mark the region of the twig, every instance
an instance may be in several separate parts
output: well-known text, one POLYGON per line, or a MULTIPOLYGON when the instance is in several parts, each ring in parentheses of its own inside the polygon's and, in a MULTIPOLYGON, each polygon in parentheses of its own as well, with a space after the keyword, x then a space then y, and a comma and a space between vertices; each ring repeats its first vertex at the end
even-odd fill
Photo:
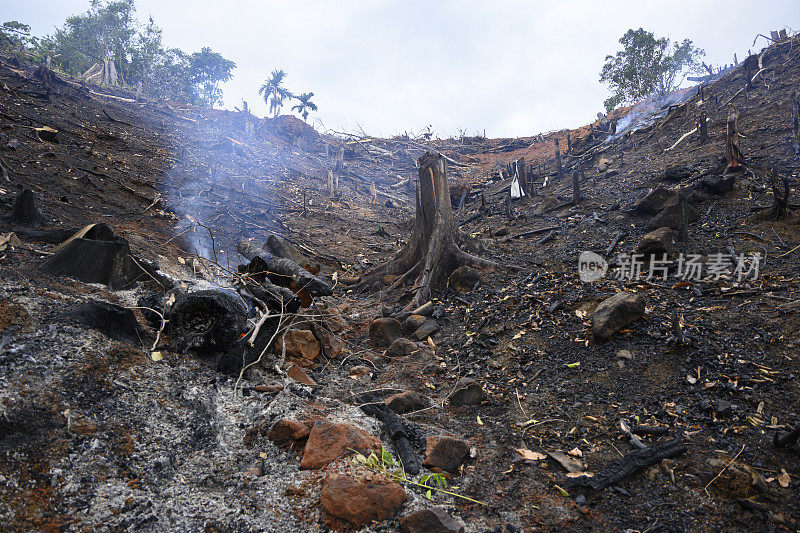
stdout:
POLYGON ((745 449, 745 445, 743 444, 741 449, 731 461, 703 488, 705 493, 710 496, 710 493, 708 492, 708 488, 732 465, 743 451, 745 449))

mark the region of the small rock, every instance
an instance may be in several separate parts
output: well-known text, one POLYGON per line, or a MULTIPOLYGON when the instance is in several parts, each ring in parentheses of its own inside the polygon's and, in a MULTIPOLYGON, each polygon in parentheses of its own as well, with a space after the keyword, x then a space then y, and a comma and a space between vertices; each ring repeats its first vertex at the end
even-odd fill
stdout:
POLYGON ((410 332, 414 332, 421 326, 425 323, 426 317, 422 315, 412 314, 406 318, 403 322, 403 327, 404 331, 410 332))
POLYGON ((7 148, 11 149, 12 150, 16 150, 20 145, 19 139, 13 138, 6 144, 7 148))
POLYGON ((672 229, 667 227, 661 227, 646 234, 642 237, 637 247, 637 253, 645 255, 645 257, 654 256, 658 259, 662 258, 665 253, 668 256, 672 254, 674 250, 674 234, 672 229))
POLYGON ((406 500, 406 494, 403 487, 380 476, 373 477, 370 481, 356 479, 348 475, 331 474, 326 479, 323 485, 320 498, 323 509, 327 514, 345 521, 357 528, 361 527, 373 521, 380 521, 390 519, 406 500))
POLYGON ((507 227, 508 226, 501 226, 495 229, 489 228, 489 234, 494 237, 500 237, 508 235, 509 231, 507 227))
POLYGON ((405 391, 391 396, 384 401, 390 409, 396 413, 401 414, 419 410, 428 407, 428 401, 415 391, 405 391))
POLYGON ((731 192, 734 188, 736 176, 734 173, 726 176, 711 176, 701 179, 699 184, 701 189, 712 194, 721 195, 731 192))
POLYGON ((439 324, 435 319, 429 318, 414 332, 413 337, 420 341, 425 339, 439 329, 439 324))
POLYGON ((441 437, 431 437, 427 438, 426 447, 426 454, 423 465, 427 467, 435 467, 450 473, 456 473, 460 466, 469 454, 470 449, 468 443, 462 440, 452 437, 445 436, 441 437))
POLYGON ((292 330, 284 334, 281 339, 274 343, 274 350, 277 355, 283 353, 283 345, 285 344, 287 360, 296 360, 301 366, 310 366, 320 353, 320 344, 310 330, 292 330))
POLYGON ((370 345, 374 347, 386 348, 390 346, 395 340, 401 336, 402 332, 402 325, 397 319, 389 317, 382 317, 374 320, 370 325, 369 332, 370 345))
POLYGON ((732 415, 734 411, 733 406, 730 402, 721 399, 716 402, 715 408, 717 416, 724 417, 726 418, 732 415))
POLYGON ((410 339, 404 338, 398 338, 388 348, 384 354, 388 357, 406 357, 411 355, 420 351, 420 345, 410 339))
POLYGON ((304 370, 295 363, 291 363, 291 364, 287 372, 288 377, 299 383, 306 385, 313 386, 317 385, 316 381, 311 378, 304 370))
POLYGON ((466 266, 461 266, 453 271, 450 276, 448 284, 452 289, 461 294, 469 293, 481 279, 480 271, 472 267, 466 266))
POLYGON ((259 477, 263 475, 263 462, 259 461, 253 465, 246 469, 243 473, 245 476, 252 477, 259 477))
POLYGON ((595 338, 599 340, 605 339, 642 317, 645 309, 645 298, 641 295, 622 291, 600 303, 592 317, 592 331, 595 338))
POLYGON ((399 521, 399 531, 402 533, 463 533, 465 530, 464 525, 452 517, 442 507, 432 507, 434 508, 423 509, 402 517, 399 521))
POLYGON ((597 167, 600 172, 605 172, 611 164, 612 162, 610 159, 603 157, 598 160, 597 167))
MULTIPOLYGON (((673 204, 666 207, 648 222, 647 228, 651 230, 666 227, 675 230, 679 230, 679 208, 678 204, 673 204)), ((691 205, 687 203, 687 219, 689 224, 696 222, 700 216, 697 210, 691 205)))
POLYGON ((468 378, 462 378, 458 383, 455 390, 448 398, 450 405, 455 406, 478 405, 484 400, 484 392, 481 386, 474 379, 468 378))
POLYGON ((345 343, 339 336, 334 334, 322 327, 316 327, 316 335, 321 344, 324 355, 332 359, 338 358, 344 353, 345 347, 345 343))
POLYGON ((301 442, 308 438, 310 431, 308 427, 304 424, 295 420, 287 419, 281 419, 272 426, 267 435, 269 440, 280 446, 301 442))
POLYGON ((673 182, 679 182, 691 177, 692 173, 692 168, 683 166, 673 166, 665 169, 662 176, 663 180, 673 182))
POLYGON ((300 466, 301 469, 321 469, 344 454, 350 449, 356 450, 367 455, 373 451, 378 452, 381 448, 381 441, 359 427, 345 423, 333 423, 327 420, 318 420, 311 429, 300 466))
POLYGON ((352 367, 349 374, 354 377, 359 377, 367 375, 371 375, 371 370, 369 367, 362 365, 359 365, 352 367))
POLYGON ((664 209, 669 203, 674 203, 677 196, 676 192, 662 187, 656 187, 644 197, 637 201, 633 207, 633 211, 642 215, 653 215, 664 209))

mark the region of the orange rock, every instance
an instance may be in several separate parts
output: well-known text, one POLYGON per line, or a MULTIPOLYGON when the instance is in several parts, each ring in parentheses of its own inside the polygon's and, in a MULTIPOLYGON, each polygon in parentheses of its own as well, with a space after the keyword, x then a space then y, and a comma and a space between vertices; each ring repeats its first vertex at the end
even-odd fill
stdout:
POLYGON ((281 354, 285 343, 287 360, 295 360, 303 366, 310 366, 320 353, 320 345, 313 333, 309 330, 293 330, 284 334, 283 337, 274 343, 274 350, 276 354, 281 354))
POLYGON ((300 466, 303 469, 319 469, 323 468, 352 449, 362 453, 367 454, 373 451, 378 452, 381 448, 381 441, 359 427, 345 423, 333 423, 327 420, 318 420, 311 429, 300 466))
POLYGON ((325 480, 321 493, 321 504, 326 513, 334 517, 346 521, 355 527, 359 528, 373 521, 380 521, 390 519, 406 500, 406 494, 402 486, 381 476, 375 476, 370 481, 355 479, 349 476, 331 474, 325 480))
POLYGON ((317 384, 306 372, 295 363, 292 363, 287 372, 288 377, 299 383, 312 386, 316 386, 317 384))

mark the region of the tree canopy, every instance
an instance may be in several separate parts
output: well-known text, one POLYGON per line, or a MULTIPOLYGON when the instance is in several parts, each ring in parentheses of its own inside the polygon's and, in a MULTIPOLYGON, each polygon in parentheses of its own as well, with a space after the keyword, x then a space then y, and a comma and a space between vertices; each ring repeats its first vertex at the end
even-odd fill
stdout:
POLYGON ((29 37, 29 27, 16 21, 7 22, 0 26, 0 36, 17 48, 22 47, 37 61, 51 60, 51 66, 69 75, 79 76, 97 63, 107 59, 113 61, 122 83, 132 87, 140 86, 143 92, 151 96, 202 106, 211 107, 222 102, 219 83, 230 80, 236 64, 206 46, 198 52, 188 54, 180 49, 166 47, 163 43, 163 32, 151 17, 144 26, 137 22, 135 0, 91 0, 88 11, 68 17, 63 26, 51 34, 39 39, 29 37))
POLYGON ((600 76, 600 81, 607 84, 614 94, 605 101, 606 110, 610 111, 620 104, 630 104, 654 94, 664 94, 673 90, 680 85, 682 79, 681 75, 687 72, 697 71, 700 67, 700 58, 705 55, 703 50, 695 47, 691 40, 686 39, 680 43, 673 41, 666 37, 657 38, 653 33, 640 28, 636 30, 629 29, 618 42, 624 47, 614 55, 607 55, 600 76))

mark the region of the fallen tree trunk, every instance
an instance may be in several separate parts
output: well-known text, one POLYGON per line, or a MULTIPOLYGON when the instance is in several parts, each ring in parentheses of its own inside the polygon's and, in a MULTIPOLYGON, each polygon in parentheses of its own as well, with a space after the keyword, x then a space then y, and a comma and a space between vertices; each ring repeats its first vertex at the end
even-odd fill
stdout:
POLYGON ((497 263, 479 258, 464 251, 458 245, 463 239, 455 224, 447 179, 445 158, 438 154, 428 152, 419 159, 419 186, 416 201, 416 215, 412 234, 407 245, 388 263, 371 270, 365 274, 355 288, 371 288, 387 275, 397 276, 390 289, 395 289, 405 283, 415 280, 416 293, 408 305, 409 309, 418 307, 430 300, 432 289, 445 286, 450 274, 458 267, 467 265, 492 268, 497 267, 497 263))
POLYGON ((327 296, 332 294, 332 289, 328 284, 301 267, 293 260, 277 256, 272 253, 264 246, 256 244, 253 239, 244 239, 238 243, 237 250, 241 255, 251 261, 258 257, 264 264, 262 273, 265 275, 281 277, 294 282, 313 296, 327 296))

